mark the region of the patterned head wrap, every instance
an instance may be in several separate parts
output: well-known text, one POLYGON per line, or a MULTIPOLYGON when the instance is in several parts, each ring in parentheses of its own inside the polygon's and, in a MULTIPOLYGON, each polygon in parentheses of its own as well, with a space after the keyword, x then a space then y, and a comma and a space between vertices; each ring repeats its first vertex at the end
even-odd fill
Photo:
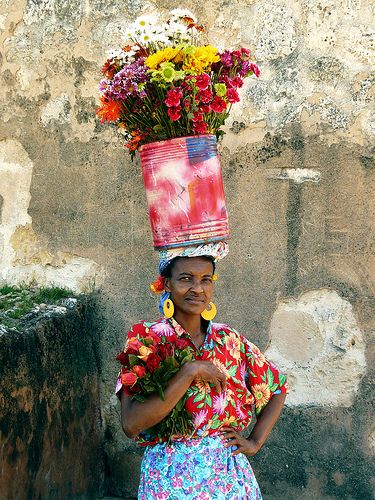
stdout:
MULTIPOLYGON (((228 242, 220 241, 215 243, 210 243, 187 247, 181 247, 160 251, 159 273, 162 274, 171 262, 171 261, 177 257, 196 257, 205 256, 212 257, 215 263, 219 260, 223 259, 229 252, 229 247, 228 242)), ((170 292, 163 291, 160 298, 159 307, 160 312, 163 313, 163 307, 164 303, 170 296, 170 292)))
POLYGON ((223 241, 218 242, 214 243, 203 244, 195 246, 172 248, 174 249, 164 250, 160 251, 160 259, 159 270, 160 274, 164 271, 173 259, 177 257, 192 257, 207 256, 212 257, 215 262, 222 259, 227 255, 229 251, 229 247, 228 243, 223 241))

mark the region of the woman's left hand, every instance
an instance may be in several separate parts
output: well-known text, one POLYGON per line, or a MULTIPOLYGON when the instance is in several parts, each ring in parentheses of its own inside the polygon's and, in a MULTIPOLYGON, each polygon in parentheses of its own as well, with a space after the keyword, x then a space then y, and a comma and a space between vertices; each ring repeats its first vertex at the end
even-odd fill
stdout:
POLYGON ((225 441, 224 446, 227 448, 231 446, 237 446, 236 450, 232 452, 233 456, 241 453, 245 454, 249 456, 253 456, 261 449, 261 444, 255 440, 251 438, 245 438, 238 433, 231 427, 223 427, 222 430, 223 432, 222 437, 225 441))

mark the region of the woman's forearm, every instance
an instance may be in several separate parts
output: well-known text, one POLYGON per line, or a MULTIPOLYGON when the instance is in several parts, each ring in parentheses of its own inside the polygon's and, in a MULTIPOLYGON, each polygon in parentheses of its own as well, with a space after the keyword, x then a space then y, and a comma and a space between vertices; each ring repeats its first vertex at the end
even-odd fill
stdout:
POLYGON ((249 439, 256 441, 259 445, 259 450, 266 440, 271 431, 278 419, 282 411, 284 404, 286 396, 285 394, 277 394, 273 396, 257 418, 257 421, 249 437, 249 439))
POLYGON ((168 415, 184 395, 191 384, 195 376, 193 367, 193 363, 186 363, 175 376, 171 378, 165 391, 165 400, 162 400, 157 394, 153 395, 143 402, 133 400, 123 392, 121 395, 121 417, 122 427, 126 435, 132 438, 136 436, 142 431, 155 425, 168 415))

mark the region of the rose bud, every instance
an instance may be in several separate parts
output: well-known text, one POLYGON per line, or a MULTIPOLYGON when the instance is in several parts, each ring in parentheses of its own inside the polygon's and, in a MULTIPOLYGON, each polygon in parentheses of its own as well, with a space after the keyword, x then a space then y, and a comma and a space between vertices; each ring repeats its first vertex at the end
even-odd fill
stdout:
POLYGON ((133 366, 133 372, 140 378, 144 377, 147 371, 145 367, 140 365, 137 365, 133 366))
POLYGON ((132 386, 136 383, 137 379, 137 375, 134 373, 130 371, 128 371, 124 373, 121 373, 121 380, 122 384, 128 386, 132 386))

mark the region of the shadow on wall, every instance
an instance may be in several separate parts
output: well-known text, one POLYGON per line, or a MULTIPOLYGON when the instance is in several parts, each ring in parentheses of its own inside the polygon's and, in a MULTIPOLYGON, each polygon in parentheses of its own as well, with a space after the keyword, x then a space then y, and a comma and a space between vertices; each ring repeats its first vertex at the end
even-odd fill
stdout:
POLYGON ((48 498, 96 498, 104 487, 104 466, 98 383, 99 366, 97 349, 98 341, 92 321, 93 315, 93 298, 86 303, 82 302, 70 309, 59 308, 42 314, 28 325, 21 332, 0 326, 0 386, 2 418, 0 424, 0 461, 2 465, 0 476, 1 499, 48 498))

